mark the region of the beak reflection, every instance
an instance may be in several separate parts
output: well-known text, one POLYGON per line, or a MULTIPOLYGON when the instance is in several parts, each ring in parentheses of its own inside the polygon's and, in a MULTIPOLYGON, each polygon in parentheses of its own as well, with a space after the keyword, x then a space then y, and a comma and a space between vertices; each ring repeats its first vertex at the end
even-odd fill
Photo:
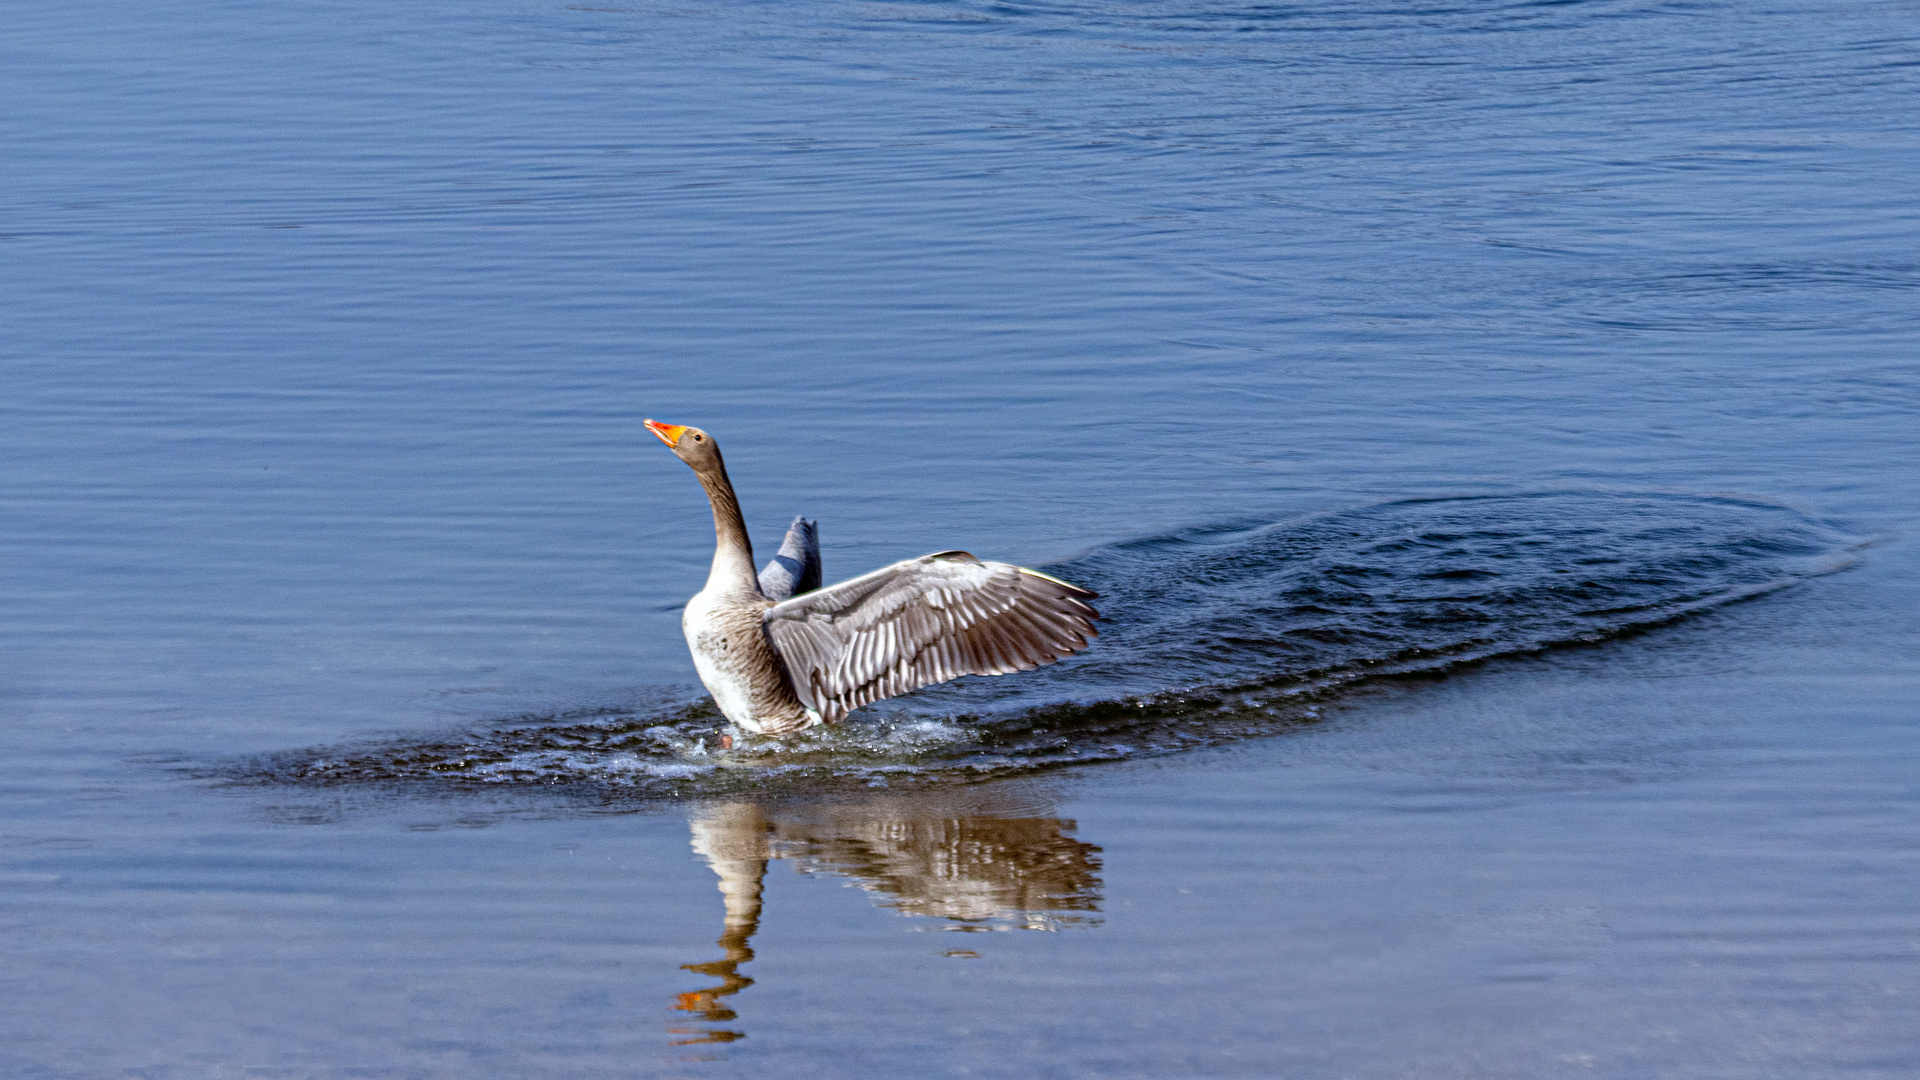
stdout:
MULTIPOLYGON (((683 965, 683 969, 719 981, 716 985, 679 994, 674 1008, 710 1024, 725 1024, 739 1017, 726 1000, 754 983, 738 969, 755 957, 749 943, 761 920, 764 875, 771 860, 788 859, 799 873, 831 873, 855 879, 879 905, 907 916, 943 920, 947 930, 976 931, 1011 929, 1054 930, 1098 925, 1101 894, 1099 847, 1074 838, 1075 821, 1048 817, 1002 816, 976 806, 961 814, 921 799, 902 797, 841 806, 778 807, 746 802, 708 804, 695 810, 691 819, 691 845, 717 875, 725 907, 720 960, 683 965)), ((676 1045, 729 1042, 745 1035, 729 1028, 675 1028, 676 1045)), ((951 950, 950 955, 969 955, 971 950, 951 950)))

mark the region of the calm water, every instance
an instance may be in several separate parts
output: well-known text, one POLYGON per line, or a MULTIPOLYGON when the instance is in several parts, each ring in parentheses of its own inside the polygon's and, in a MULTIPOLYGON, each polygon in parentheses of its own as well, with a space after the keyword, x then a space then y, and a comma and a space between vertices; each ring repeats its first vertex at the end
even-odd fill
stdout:
POLYGON ((0 1077, 105 1077, 1908 1077, 1920 1067, 1920 558, 1920 9, 1908 4, 1534 3, 1478 6, 896 3, 253 5, 157 2, 13 8, 0 41, 0 728, 0 1077), (1058 668, 899 698, 815 737, 721 749, 677 628, 713 542, 700 488, 638 424, 642 415, 704 426, 720 437, 764 555, 794 513, 820 517, 829 580, 944 547, 1053 568, 1104 592, 1101 643, 1058 668))

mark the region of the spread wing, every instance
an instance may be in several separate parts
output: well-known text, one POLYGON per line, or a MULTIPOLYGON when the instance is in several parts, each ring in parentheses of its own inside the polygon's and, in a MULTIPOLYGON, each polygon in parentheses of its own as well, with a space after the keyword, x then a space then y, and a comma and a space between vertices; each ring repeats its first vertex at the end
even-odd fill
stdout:
POLYGON ((900 562, 846 582, 777 603, 763 615, 769 638, 786 666, 798 698, 830 724, 866 704, 966 674, 1002 674, 1035 668, 1082 650, 1095 635, 1096 611, 1086 603, 1098 594, 1033 570, 999 562, 984 562, 965 552, 948 551, 900 562))
POLYGON ((816 522, 796 516, 775 556, 759 573, 758 585, 762 594, 775 601, 819 589, 822 579, 821 560, 816 522))

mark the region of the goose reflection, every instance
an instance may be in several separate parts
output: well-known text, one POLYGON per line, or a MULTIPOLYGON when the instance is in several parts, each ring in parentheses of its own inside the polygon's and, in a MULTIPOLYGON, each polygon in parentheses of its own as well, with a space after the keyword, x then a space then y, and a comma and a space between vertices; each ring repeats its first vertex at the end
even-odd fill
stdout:
MULTIPOLYGON (((726 1000, 754 983, 739 967, 755 958, 749 943, 761 919, 764 877, 771 860, 787 860, 802 874, 829 873, 851 878, 881 906, 909 916, 940 920, 945 930, 978 931, 1013 929, 1056 930, 1099 923, 1099 847, 1074 838, 1075 821, 1050 817, 1010 815, 1019 808, 974 804, 962 811, 922 799, 888 797, 850 805, 782 807, 750 802, 716 803, 698 807, 691 816, 691 845, 717 875, 725 907, 720 960, 682 965, 684 970, 718 980, 717 985, 678 994, 675 1008, 716 1026, 738 1018, 726 1000)), ((670 1028, 681 1044, 728 1042, 744 1036, 740 1031, 719 1029, 670 1028)))

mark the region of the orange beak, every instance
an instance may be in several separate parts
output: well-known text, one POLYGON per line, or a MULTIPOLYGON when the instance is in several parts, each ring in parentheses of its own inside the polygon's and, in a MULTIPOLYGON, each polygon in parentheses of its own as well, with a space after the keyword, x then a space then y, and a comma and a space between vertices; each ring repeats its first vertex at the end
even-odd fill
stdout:
POLYGON ((685 426, 664 424, 647 418, 643 423, 645 427, 663 441, 670 448, 675 447, 682 435, 689 429, 685 426))

